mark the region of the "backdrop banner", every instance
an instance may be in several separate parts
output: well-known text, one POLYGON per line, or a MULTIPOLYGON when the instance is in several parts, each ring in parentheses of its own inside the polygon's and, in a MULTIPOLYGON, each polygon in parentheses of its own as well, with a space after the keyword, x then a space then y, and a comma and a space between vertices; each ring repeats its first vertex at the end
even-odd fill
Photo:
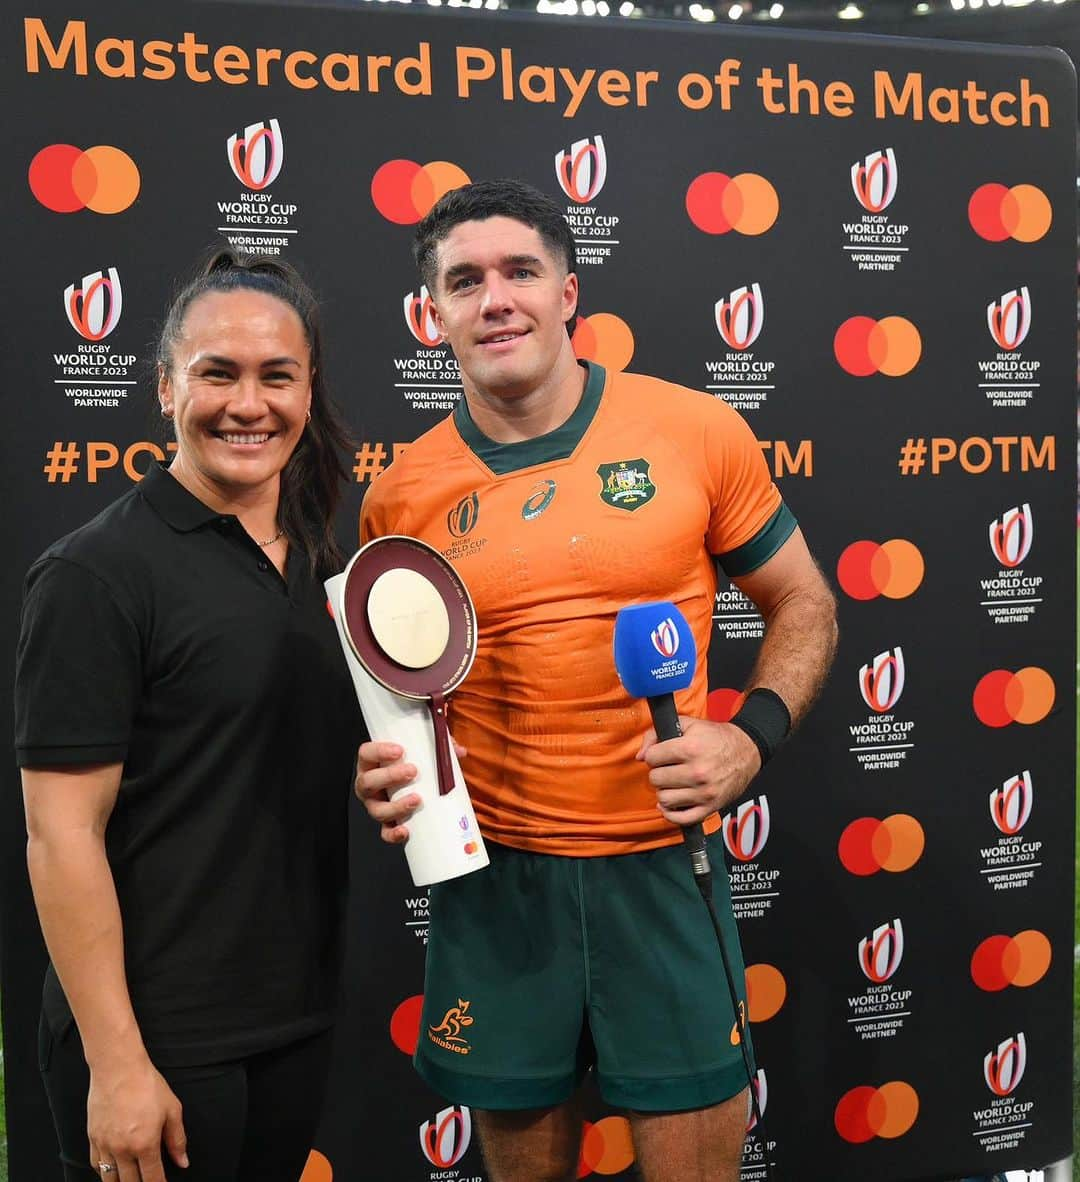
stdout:
MULTIPOLYGON (((573 338, 577 355, 704 389, 742 410, 840 600, 841 641, 834 673, 816 710, 724 821, 731 885, 745 948, 763 1124, 749 1133, 742 1179, 762 1182, 767 1156, 787 1182, 937 1179, 1039 1165, 1070 1153, 1074 760, 1076 299, 1075 72, 1059 51, 679 25, 268 3, 61 4, 51 0, 5 13, 0 42, 12 116, 5 123, 9 249, 6 456, 10 493, 3 629, 14 653, 23 574, 36 554, 117 497, 168 451, 153 395, 153 340, 171 290, 214 241, 296 262, 324 298, 328 379, 358 438, 341 535, 352 550, 364 488, 461 397, 457 363, 439 340, 409 252, 413 226, 443 192, 471 178, 522 177, 559 201, 578 241, 582 303, 573 338)), ((304 1182, 484 1182, 471 1114, 422 1086, 407 1057, 418 1040, 428 900, 358 807, 354 807, 349 965, 330 1099, 304 1182)), ((44 952, 28 893, 17 773, 10 765, 3 800, 3 1005, 12 1182, 44 1182, 61 1177, 34 1054, 44 952)), ((722 580, 709 659, 711 717, 730 718, 763 630, 752 604, 722 580)), ((579 1177, 632 1177, 628 1124, 593 1098, 579 1177)), ((454 527, 464 542, 477 517, 463 510, 454 527)))

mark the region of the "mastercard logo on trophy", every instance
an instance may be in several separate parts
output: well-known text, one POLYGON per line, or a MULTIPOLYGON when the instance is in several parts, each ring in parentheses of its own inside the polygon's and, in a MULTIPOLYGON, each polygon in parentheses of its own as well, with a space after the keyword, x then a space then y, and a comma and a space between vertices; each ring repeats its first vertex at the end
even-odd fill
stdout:
POLYGON ((748 286, 743 286, 733 290, 728 296, 716 302, 714 309, 717 330, 729 348, 740 351, 748 349, 758 338, 764 323, 764 302, 760 285, 755 282, 748 286))
POLYGON ((119 323, 122 309, 122 289, 119 275, 116 267, 110 267, 106 272, 96 271, 84 276, 79 285, 71 284, 65 289, 63 296, 65 313, 72 328, 88 342, 99 342, 112 333, 119 323))
POLYGON ((450 736, 447 721, 447 699, 470 672, 476 652, 477 624, 469 592, 451 564, 437 550, 414 538, 391 534, 368 543, 355 553, 343 572, 325 582, 330 608, 370 735, 399 743, 417 770, 416 779, 393 795, 418 793, 422 803, 409 819, 405 854, 414 885, 421 886, 458 877, 488 865, 488 858, 450 736))
POLYGON ((899 969, 904 953, 904 936, 902 922, 898 917, 875 928, 871 936, 862 938, 858 945, 858 959, 860 968, 869 981, 875 984, 880 984, 892 978, 899 969))
POLYGON ((983 1061, 984 1078, 988 1088, 997 1096, 1004 1097, 1014 1092, 1021 1082, 1025 1071, 1027 1058, 1025 1037, 1022 1031, 1014 1036, 1003 1040, 994 1051, 988 1052, 983 1061))
POLYGON ((854 193, 859 202, 868 213, 875 214, 881 213, 891 204, 897 192, 898 174, 894 149, 890 147, 870 154, 862 161, 856 161, 851 167, 851 182, 854 193))
POLYGON ((230 167, 235 176, 245 187, 254 191, 263 190, 275 181, 280 173, 284 160, 284 141, 278 120, 274 118, 249 125, 243 130, 243 135, 232 134, 225 143, 230 167))

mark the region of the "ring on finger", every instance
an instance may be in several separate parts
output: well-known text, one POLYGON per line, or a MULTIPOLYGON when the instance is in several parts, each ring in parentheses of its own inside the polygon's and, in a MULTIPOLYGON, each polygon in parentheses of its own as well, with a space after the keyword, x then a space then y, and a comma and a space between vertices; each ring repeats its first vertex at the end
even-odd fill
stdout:
POLYGON ((115 1164, 108 1162, 102 1161, 97 1163, 97 1169, 102 1175, 106 1175, 112 1172, 115 1172, 117 1168, 115 1164))

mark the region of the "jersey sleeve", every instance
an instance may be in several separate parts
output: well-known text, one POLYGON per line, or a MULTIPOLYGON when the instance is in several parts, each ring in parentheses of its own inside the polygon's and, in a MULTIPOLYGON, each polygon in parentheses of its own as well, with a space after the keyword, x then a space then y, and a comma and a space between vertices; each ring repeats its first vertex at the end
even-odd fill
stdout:
POLYGON ((386 474, 376 479, 368 490, 362 503, 359 529, 361 546, 380 536, 405 532, 399 519, 401 514, 391 512, 393 505, 400 499, 394 495, 393 482, 389 469, 386 474))
POLYGON ((796 519, 784 503, 771 475, 757 439, 741 415, 723 403, 716 403, 718 414, 706 429, 707 460, 712 470, 717 490, 711 513, 706 541, 709 551, 718 557, 722 569, 730 578, 748 574, 762 565, 776 553, 797 527, 796 519))
POLYGON ((15 686, 16 762, 22 767, 122 762, 126 756, 142 682, 142 647, 137 627, 102 580, 91 571, 65 559, 49 558, 38 561, 27 576, 17 653, 15 686))

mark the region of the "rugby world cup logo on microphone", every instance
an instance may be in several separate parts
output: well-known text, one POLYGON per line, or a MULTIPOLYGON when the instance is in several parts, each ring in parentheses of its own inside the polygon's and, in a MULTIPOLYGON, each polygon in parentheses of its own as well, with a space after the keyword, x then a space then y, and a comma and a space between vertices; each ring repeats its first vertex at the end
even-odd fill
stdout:
POLYGON ((995 788, 989 795, 989 805, 991 818, 1000 832, 1007 836, 1015 836, 1027 823, 1031 814, 1033 803, 1033 786, 1030 770, 1026 770, 1003 782, 1000 788, 995 788))
POLYGON ((732 290, 728 296, 717 301, 714 308, 716 327, 726 345, 733 350, 747 350, 757 339, 764 324, 764 303, 760 285, 755 283, 732 290))
POLYGON ((678 651, 680 643, 680 637, 677 625, 670 616, 661 621, 650 633, 650 638, 654 648, 660 656, 666 659, 672 659, 678 651))
POLYGON ((418 296, 411 291, 404 297, 403 306, 406 323, 413 337, 424 347, 433 348, 442 344, 442 337, 435 325, 433 306, 427 287, 422 285, 418 296))
POLYGON ((986 1054, 983 1061, 984 1079, 990 1091, 1000 1098, 1012 1094, 1019 1085, 1025 1072, 1027 1055, 1025 1035, 1021 1032, 1002 1041, 997 1048, 986 1054))
POLYGON ((578 204, 585 204, 594 200, 603 187, 607 174, 607 159, 602 135, 596 135, 573 142, 568 150, 560 150, 555 157, 555 174, 561 188, 568 198, 578 204))
POLYGON ((870 664, 864 664, 859 671, 859 688, 866 705, 877 713, 888 712, 897 703, 903 691, 905 673, 902 649, 898 647, 879 653, 870 664))
POLYGON ((770 828, 770 815, 767 797, 763 795, 757 798, 752 798, 740 804, 735 810, 724 815, 722 822, 722 832, 725 845, 730 855, 739 862, 750 862, 760 855, 768 839, 770 828))
POLYGON ((274 118, 249 125, 244 130, 243 135, 233 134, 227 140, 226 146, 230 167, 238 180, 248 189, 259 191, 273 183, 280 173, 284 158, 284 143, 278 119, 274 118))
POLYGON ((471 1116, 469 1107, 454 1105, 445 1108, 419 1126, 419 1141, 424 1156, 436 1169, 448 1169, 458 1163, 467 1151, 471 1138, 471 1116))
POLYGON ((1018 568, 1027 557, 1030 551, 1034 535, 1034 525, 1030 504, 1025 502, 1022 506, 1012 507, 989 525, 989 543, 994 556, 1003 568, 1018 568))
POLYGON ((1016 350, 1026 338, 1031 326, 1031 299, 1027 285, 1004 293, 997 301, 993 301, 987 305, 987 320, 989 331, 994 341, 1001 350, 1016 350))
POLYGON ((854 193, 860 204, 870 213, 880 213, 888 207, 894 198, 897 190, 898 174, 894 151, 891 147, 870 153, 863 162, 857 161, 851 166, 851 182, 854 193))
POLYGON ((83 277, 79 286, 71 284, 64 291, 64 305, 67 318, 73 329, 87 341, 100 342, 118 326, 122 309, 122 292, 119 274, 116 268, 110 267, 107 272, 95 271, 83 277))
POLYGON ((880 984, 892 978, 900 967, 904 951, 904 938, 902 924, 898 917, 891 921, 875 928, 871 936, 862 938, 858 946, 858 954, 859 966, 866 977, 874 984, 880 984))

